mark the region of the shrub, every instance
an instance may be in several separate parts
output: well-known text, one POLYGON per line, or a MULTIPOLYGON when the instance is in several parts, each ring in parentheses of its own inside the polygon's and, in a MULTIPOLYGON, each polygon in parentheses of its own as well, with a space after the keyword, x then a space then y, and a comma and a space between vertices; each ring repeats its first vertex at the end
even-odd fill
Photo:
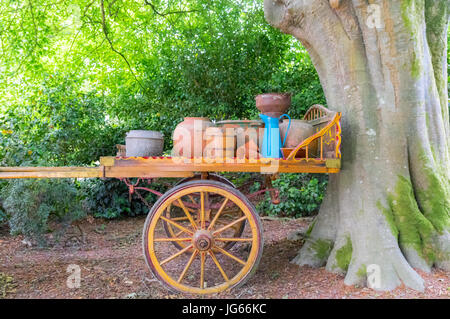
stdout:
POLYGON ((6 213, 2 208, 0 205, 0 224, 5 223, 8 219, 6 213))
POLYGON ((66 179, 21 179, 19 180, 11 180, 6 187, 2 189, 3 206, 6 212, 9 216, 8 223, 9 221, 10 230, 13 235, 23 234, 26 238, 35 242, 42 246, 46 245, 46 240, 44 234, 50 231, 48 224, 50 220, 55 220, 63 226, 61 232, 74 221, 81 218, 85 215, 80 203, 80 195, 73 181, 66 179))
MULTIPOLYGON (((95 217, 100 218, 112 219, 127 216, 134 216, 147 214, 149 209, 137 196, 136 194, 132 196, 132 200, 130 202, 128 188, 124 182, 117 179, 86 179, 80 183, 83 193, 86 194, 85 205, 87 211, 95 217)), ((160 180, 152 183, 150 188, 154 189, 163 193, 168 189, 167 184, 160 180)), ((157 200, 157 196, 151 193, 144 191, 138 191, 151 206, 157 200)), ((141 182, 139 186, 143 185, 141 182)))
MULTIPOLYGON (((321 204, 328 181, 327 176, 322 174, 280 174, 279 178, 272 182, 273 187, 280 191, 280 204, 276 205, 272 204, 270 196, 267 192, 262 200, 256 204, 257 209, 261 215, 266 215, 283 217, 296 217, 309 216, 317 212, 321 204)), ((259 190, 263 181, 263 175, 256 173, 226 173, 221 175, 227 178, 243 191, 244 194, 250 194, 259 190)))
POLYGON ((124 132, 109 119, 105 109, 106 99, 97 92, 80 93, 80 83, 74 79, 56 75, 48 78, 41 86, 38 97, 34 100, 12 106, 4 112, 0 112, 0 166, 48 165, 52 166, 89 165, 98 160, 100 156, 115 155, 114 145, 123 141, 124 132))
POLYGON ((276 180, 272 183, 275 188, 279 189, 281 202, 277 205, 272 204, 270 197, 267 193, 264 199, 257 206, 259 213, 274 216, 278 216, 297 217, 308 216, 316 212, 319 208, 322 201, 328 180, 327 181, 327 176, 317 174, 281 174, 279 179, 276 180))

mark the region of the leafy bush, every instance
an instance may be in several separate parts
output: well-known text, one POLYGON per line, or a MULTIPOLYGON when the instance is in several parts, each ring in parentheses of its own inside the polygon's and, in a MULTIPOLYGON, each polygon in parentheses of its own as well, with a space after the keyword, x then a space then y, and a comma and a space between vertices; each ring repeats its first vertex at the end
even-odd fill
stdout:
POLYGON ((297 217, 308 216, 317 211, 321 204, 328 181, 326 175, 312 174, 281 174, 279 179, 276 180, 272 183, 274 187, 279 189, 281 203, 277 205, 272 204, 270 197, 267 193, 265 199, 257 205, 257 207, 260 213, 272 216, 278 216, 297 217))
POLYGON ((8 218, 7 214, 6 213, 2 208, 1 206, 0 208, 0 224, 7 222, 8 218))
MULTIPOLYGON (((276 205, 272 204, 270 196, 267 192, 262 201, 256 204, 257 209, 261 215, 266 215, 284 217, 299 217, 312 215, 319 210, 324 195, 328 181, 327 175, 322 174, 280 174, 279 178, 272 182, 273 187, 280 191, 280 204, 276 205)), ((244 194, 250 194, 259 190, 263 181, 263 176, 258 173, 226 173, 221 175, 231 181, 237 187, 243 190, 244 194)))
MULTIPOLYGON (((81 182, 81 187, 86 195, 85 204, 87 211, 95 217, 110 219, 127 216, 134 216, 148 214, 149 208, 134 194, 131 201, 129 199, 129 193, 128 188, 124 182, 117 179, 86 179, 81 182)), ((151 206, 157 200, 157 196, 148 192, 140 190, 139 192, 151 206)), ((156 181, 149 187, 163 193, 168 189, 167 184, 160 181, 156 181)), ((139 186, 143 186, 142 182, 139 186)))
POLYGON ((114 144, 123 142, 124 132, 116 125, 109 120, 105 109, 106 99, 93 92, 84 93, 80 92, 80 80, 55 75, 47 77, 40 87, 38 96, 24 105, 15 105, 0 114, 0 166, 47 165, 90 165, 101 156, 115 154, 114 144))
POLYGON ((85 214, 81 206, 81 198, 74 183, 70 180, 64 179, 60 180, 56 179, 19 179, 10 181, 7 186, 2 189, 3 206, 6 212, 9 216, 9 223, 11 234, 15 235, 22 234, 28 239, 36 242, 43 247, 46 243, 44 234, 50 231, 48 224, 50 220, 55 220, 63 226, 60 233, 75 220, 82 218, 85 214))

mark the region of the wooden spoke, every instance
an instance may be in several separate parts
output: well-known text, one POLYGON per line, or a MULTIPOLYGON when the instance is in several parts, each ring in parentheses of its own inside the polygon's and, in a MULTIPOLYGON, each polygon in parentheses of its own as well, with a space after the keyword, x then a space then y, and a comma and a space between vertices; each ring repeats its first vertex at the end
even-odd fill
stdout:
POLYGON ((240 222, 245 221, 243 220, 247 219, 247 216, 242 216, 242 217, 217 230, 213 232, 213 235, 216 235, 233 226, 240 222))
POLYGON ((220 252, 225 255, 238 262, 244 265, 246 265, 246 262, 237 257, 233 255, 227 251, 221 248, 216 246, 215 248, 220 252))
MULTIPOLYGON (((217 221, 216 224, 221 227, 229 224, 231 222, 229 221, 217 221)), ((241 223, 238 223, 230 227, 233 228, 236 232, 241 226, 242 221, 241 223)))
POLYGON ((190 230, 169 219, 161 215, 160 218, 169 223, 173 225, 183 231, 192 235, 193 235, 193 232, 190 230))
POLYGON ((183 203, 179 198, 178 201, 178 202, 180 206, 183 210, 186 216, 189 220, 195 231, 196 230, 198 229, 197 225, 193 219, 191 215, 183 203))
POLYGON ((198 253, 198 250, 194 250, 194 251, 191 256, 183 271, 180 275, 180 276, 177 281, 179 284, 182 281, 191 265, 195 258, 198 253))
MULTIPOLYGON (((172 243, 177 249, 181 249, 184 248, 187 243, 187 240, 177 240, 177 238, 188 238, 185 236, 190 236, 190 234, 184 232, 184 230, 179 230, 171 225, 171 224, 164 222, 164 224, 163 224, 165 232, 167 236, 167 238, 174 238, 174 240, 172 241, 167 241, 172 243), (177 231, 175 234, 175 230, 177 231)), ((192 239, 191 236, 190 239, 192 239)))
POLYGON ((205 225, 205 207, 204 192, 202 191, 201 193, 200 191, 201 203, 200 219, 201 225, 201 229, 204 229, 205 225))
POLYGON ((208 230, 211 230, 218 219, 220 215, 225 207, 229 200, 230 199, 226 198, 225 199, 218 211, 211 222, 208 228, 208 230))
POLYGON ((187 196, 191 201, 192 203, 197 205, 197 203, 193 197, 192 195, 187 195, 187 196))
POLYGON ((205 252, 201 252, 200 255, 201 259, 200 272, 200 288, 203 289, 204 289, 204 283, 205 259, 205 252))
POLYGON ((179 256, 188 250, 193 247, 192 243, 191 245, 187 246, 183 249, 179 251, 173 255, 164 260, 160 263, 161 266, 166 263, 170 261, 179 256))
POLYGON ((246 242, 250 242, 254 239, 250 238, 237 238, 239 237, 233 238, 219 238, 221 237, 213 239, 216 241, 233 241, 246 242))
POLYGON ((173 221, 181 221, 188 220, 188 217, 175 217, 173 218, 169 218, 173 221))
POLYGON ((183 233, 184 233, 184 230, 182 230, 180 231, 173 236, 177 237, 183 233))
POLYGON ((239 214, 241 212, 239 208, 240 207, 236 207, 236 208, 229 209, 224 211, 223 214, 223 216, 235 216, 237 212, 239 214))
POLYGON ((229 280, 229 279, 225 272, 221 266, 212 250, 208 251, 208 252, 211 257, 219 270, 224 278, 227 283, 229 280))
MULTIPOLYGON (((188 207, 185 206, 186 210, 188 210, 190 212, 195 213, 196 211, 195 209, 188 207)), ((182 208, 179 204, 175 202, 176 203, 173 203, 174 206, 182 208)))
MULTIPOLYGON (((222 212, 221 218, 222 217, 221 219, 216 221, 216 224, 219 225, 227 225, 235 219, 236 218, 232 218, 230 217, 226 218, 222 212)), ((241 215, 240 217, 242 217, 241 215)))
POLYGON ((205 224, 206 222, 211 220, 211 204, 210 197, 208 192, 206 192, 204 201, 205 203, 205 224))
POLYGON ((154 241, 157 242, 164 242, 181 241, 190 241, 193 239, 191 238, 176 238, 173 237, 169 238, 155 238, 154 241))

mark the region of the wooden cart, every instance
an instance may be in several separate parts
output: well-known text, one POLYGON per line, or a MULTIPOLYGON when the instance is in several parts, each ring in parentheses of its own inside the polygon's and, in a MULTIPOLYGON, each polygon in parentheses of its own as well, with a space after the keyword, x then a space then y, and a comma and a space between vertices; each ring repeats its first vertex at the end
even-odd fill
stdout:
POLYGON ((316 133, 306 139, 299 145, 284 159, 246 159, 228 158, 219 163, 200 158, 148 157, 101 157, 99 167, 0 167, 0 178, 119 178, 127 184, 131 194, 135 194, 148 205, 141 191, 148 191, 160 196, 156 203, 151 206, 143 231, 143 252, 148 266, 155 277, 169 289, 184 293, 207 294, 220 292, 243 284, 256 269, 262 254, 263 246, 262 226, 258 213, 249 198, 268 191, 276 204, 278 192, 271 187, 271 181, 280 173, 338 173, 340 169, 340 146, 341 142, 340 113, 332 112, 320 105, 315 105, 309 109, 304 118, 315 127, 316 133), (229 181, 217 174, 219 172, 257 172, 265 174, 266 187, 246 197, 229 181), (163 194, 141 184, 160 177, 182 178, 175 187, 163 194), (138 178, 133 183, 129 178, 138 178))

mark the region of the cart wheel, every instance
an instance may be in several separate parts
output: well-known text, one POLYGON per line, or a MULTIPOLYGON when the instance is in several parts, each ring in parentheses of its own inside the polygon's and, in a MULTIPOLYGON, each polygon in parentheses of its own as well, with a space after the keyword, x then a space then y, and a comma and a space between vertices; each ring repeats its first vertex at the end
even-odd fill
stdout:
MULTIPOLYGON (((180 223, 188 223, 188 219, 185 214, 181 207, 179 206, 171 206, 167 208, 165 213, 165 217, 171 219, 180 223)), ((223 224, 227 223, 227 219, 230 220, 242 217, 243 215, 239 208, 235 207, 233 211, 231 210, 225 211, 221 213, 222 217, 216 222, 219 224, 223 224)), ((175 238, 180 236, 183 232, 166 221, 162 221, 163 226, 167 236, 171 238, 175 238)), ((230 237, 237 238, 241 237, 245 227, 245 220, 232 226, 229 230, 233 230, 233 234, 230 234, 230 237)), ((172 244, 178 249, 182 249, 186 247, 186 243, 177 241, 172 241, 172 244)), ((223 249, 228 250, 237 243, 234 241, 223 242, 223 249)), ((201 199, 194 199, 199 195, 190 197, 190 200, 199 202, 201 199)), ((215 217, 217 210, 211 212, 211 220, 215 217)), ((199 218, 198 218, 197 214, 194 214, 193 219, 198 223, 199 218)))
MULTIPOLYGON (((236 188, 236 187, 231 181, 224 177, 217 174, 209 173, 207 179, 216 181, 221 182, 230 186, 234 188, 236 188)), ((180 180, 174 185, 177 186, 184 183, 195 180, 201 180, 201 174, 196 173, 193 177, 187 177, 180 180)))
POLYGON ((217 293, 243 284, 251 275, 255 271, 261 257, 263 245, 262 226, 258 215, 254 207, 244 195, 236 189, 216 181, 200 180, 185 183, 173 188, 163 195, 153 206, 147 217, 143 233, 143 245, 144 255, 148 266, 156 278, 171 290, 186 293, 204 294, 217 293), (174 207, 181 207, 186 219, 174 217, 167 217, 166 211, 174 207), (164 222, 168 223, 178 230, 177 236, 168 236, 164 229, 164 222), (246 222, 244 229, 240 237, 234 237, 235 231, 232 227, 242 222, 246 222), (188 205, 190 200, 196 193, 200 199, 200 206, 188 205), (236 244, 227 250, 223 248, 229 241, 236 244), (172 245, 173 241, 184 245, 181 250, 172 245), (240 214, 229 215, 227 212, 239 210, 240 214))
MULTIPOLYGON (((186 216, 180 207, 171 207, 166 210, 166 218, 172 218, 176 220, 187 220, 186 216)), ((233 183, 224 177, 216 174, 208 174, 208 180, 212 180, 224 183, 234 188, 237 188, 233 183)), ((179 236, 179 231, 170 224, 164 221, 163 225, 166 232, 167 236, 175 238, 179 236)), ((245 221, 244 221, 233 226, 235 232, 232 237, 241 237, 242 234, 245 227, 245 221)), ((196 174, 192 177, 184 178, 174 185, 176 186, 195 180, 201 180, 201 174, 196 174)), ((227 250, 234 246, 237 242, 230 242, 232 241, 224 243, 223 249, 227 250)), ((179 249, 183 249, 186 245, 182 242, 173 241, 172 244, 179 249)), ((233 213, 241 216, 243 216, 239 210, 233 213)), ((192 197, 197 197, 196 201, 199 202, 198 195, 197 193, 196 195, 192 195, 192 197)), ((194 198, 190 198, 191 203, 194 198)), ((231 215, 232 211, 227 214, 231 215)), ((196 219, 197 215, 192 218, 196 219)), ((214 194, 213 196, 218 196, 214 194)))

